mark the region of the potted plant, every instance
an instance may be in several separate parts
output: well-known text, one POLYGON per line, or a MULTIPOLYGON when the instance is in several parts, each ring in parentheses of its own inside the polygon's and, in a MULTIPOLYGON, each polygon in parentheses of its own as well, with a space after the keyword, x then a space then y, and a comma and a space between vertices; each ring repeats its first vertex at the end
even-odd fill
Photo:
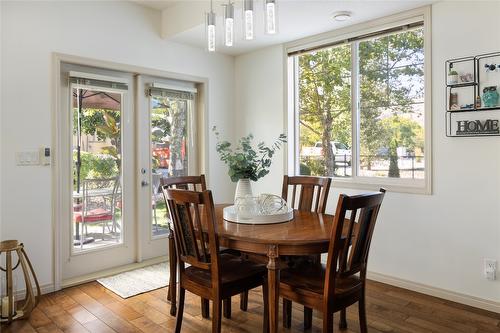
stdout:
POLYGON ((459 80, 459 76, 457 71, 453 70, 450 70, 448 74, 448 84, 457 84, 459 80))
POLYGON ((286 143, 286 134, 280 134, 277 140, 270 146, 266 146, 264 142, 258 143, 256 147, 252 144, 254 136, 250 134, 239 139, 238 143, 233 150, 232 143, 220 139, 220 134, 214 125, 213 130, 217 138, 216 150, 219 154, 221 159, 229 168, 228 173, 232 182, 237 182, 237 186, 235 195, 235 199, 239 197, 252 196, 251 184, 250 181, 256 181, 268 174, 272 162, 272 158, 276 151, 280 149, 283 143, 286 143))

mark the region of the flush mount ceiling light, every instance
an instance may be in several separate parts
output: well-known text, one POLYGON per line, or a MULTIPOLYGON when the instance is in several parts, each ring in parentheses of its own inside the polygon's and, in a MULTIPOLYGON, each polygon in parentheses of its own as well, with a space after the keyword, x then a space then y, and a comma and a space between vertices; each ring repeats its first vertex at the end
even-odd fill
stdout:
MULTIPOLYGON (((251 40, 255 39, 255 18, 256 14, 254 8, 254 0, 242 0, 242 8, 243 40, 251 40)), ((235 22, 234 11, 234 0, 228 0, 228 4, 223 4, 224 9, 223 16, 223 25, 224 31, 223 35, 224 45, 231 48, 234 44, 234 26, 235 22)), ((278 33, 277 0, 263 0, 264 5, 264 9, 263 13, 264 17, 264 32, 271 35, 278 33)), ((213 10, 212 4, 213 0, 210 0, 210 11, 206 13, 206 28, 207 48, 209 52, 216 52, 216 15, 213 10)))
POLYGON ((350 13, 352 12, 344 11, 338 11, 340 12, 336 12, 332 15, 334 20, 339 22, 346 21, 350 19, 352 14, 350 13))

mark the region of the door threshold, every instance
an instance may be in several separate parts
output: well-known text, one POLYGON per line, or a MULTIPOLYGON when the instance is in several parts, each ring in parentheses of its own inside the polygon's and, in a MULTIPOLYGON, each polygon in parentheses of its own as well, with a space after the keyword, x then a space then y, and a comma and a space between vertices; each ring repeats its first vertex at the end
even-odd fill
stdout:
POLYGON ((162 256, 150 259, 139 262, 113 268, 96 272, 81 276, 63 280, 61 284, 61 288, 66 288, 78 285, 97 280, 97 279, 118 274, 129 271, 164 262, 168 262, 168 256, 162 256))

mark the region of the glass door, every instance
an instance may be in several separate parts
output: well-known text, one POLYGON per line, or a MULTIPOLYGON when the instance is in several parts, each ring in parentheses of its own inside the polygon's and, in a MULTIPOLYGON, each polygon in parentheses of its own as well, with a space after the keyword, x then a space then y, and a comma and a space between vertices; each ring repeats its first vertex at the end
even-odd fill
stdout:
POLYGON ((95 74, 96 69, 89 69, 90 73, 67 70, 63 76, 63 99, 67 100, 65 111, 66 120, 64 130, 68 138, 68 144, 61 155, 67 157, 69 172, 66 192, 69 200, 69 221, 63 224, 62 230, 63 254, 62 276, 65 280, 134 262, 136 253, 134 234, 135 209, 133 202, 135 196, 132 176, 135 160, 132 98, 128 90, 132 88, 132 80, 122 73, 116 73, 116 77, 95 74))
POLYGON ((141 253, 144 260, 160 255, 167 255, 167 239, 169 227, 169 216, 160 187, 162 178, 184 176, 197 173, 194 147, 195 135, 193 129, 195 125, 194 109, 196 91, 193 84, 188 82, 181 82, 141 76, 137 85, 145 87, 146 94, 140 97, 147 114, 139 117, 139 139, 142 168, 141 167, 142 178, 141 207, 139 211, 142 220, 149 221, 147 225, 141 225, 141 253), (149 194, 152 200, 147 200, 149 194))

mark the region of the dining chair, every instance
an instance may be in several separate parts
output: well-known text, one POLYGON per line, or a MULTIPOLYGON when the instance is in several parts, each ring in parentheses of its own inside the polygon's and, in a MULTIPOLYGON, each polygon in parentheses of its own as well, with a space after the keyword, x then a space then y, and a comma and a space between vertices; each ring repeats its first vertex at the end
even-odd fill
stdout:
POLYGON ((112 233, 116 230, 116 226, 115 215, 117 194, 120 183, 119 177, 106 179, 86 179, 82 181, 82 204, 78 206, 78 210, 74 208, 73 214, 75 223, 82 225, 82 235, 80 241, 80 248, 83 248, 84 241, 87 234, 87 228, 88 224, 102 224, 102 240, 105 240, 106 225, 112 233), (85 237, 83 234, 83 229, 85 229, 85 237), (110 229, 109 224, 110 221, 112 225, 110 229))
MULTIPOLYGON (((310 308, 317 309, 323 313, 323 332, 333 332, 333 313, 341 311, 340 323, 339 327, 343 329, 347 328, 346 313, 347 307, 358 302, 360 329, 361 333, 367 333, 365 301, 366 275, 368 258, 371 241, 377 218, 385 193, 385 189, 381 188, 378 193, 364 194, 352 196, 341 194, 339 198, 330 237, 327 263, 320 265, 302 262, 299 266, 289 268, 281 271, 280 288, 280 295, 285 300, 298 302, 310 308), (343 229, 347 230, 347 234, 343 234, 343 229), (351 213, 347 218, 347 212, 351 213)), ((284 323, 285 328, 290 326, 291 314, 284 323)))
POLYGON ((303 211, 311 211, 319 213, 324 213, 325 211, 331 182, 331 178, 327 177, 303 176, 289 176, 285 175, 283 179, 282 193, 282 197, 287 203, 289 207, 303 211), (288 198, 290 187, 292 188, 292 195, 290 201, 288 198))
POLYGON ((174 225, 174 237, 179 269, 179 305, 176 318, 175 332, 179 333, 181 329, 185 297, 185 290, 189 291, 213 302, 212 313, 212 332, 217 333, 221 332, 222 300, 260 286, 263 286, 263 301, 264 307, 263 332, 267 331, 268 326, 267 291, 266 275, 267 271, 265 265, 260 265, 228 253, 220 253, 218 237, 216 233, 216 220, 213 200, 211 191, 196 192, 187 190, 169 189, 164 187, 163 191, 167 201, 171 220, 174 225), (187 268, 185 264, 191 265, 187 268))
MULTIPOLYGON (((327 177, 303 176, 289 176, 285 175, 283 179, 282 192, 282 197, 287 203, 289 207, 302 211, 311 211, 321 213, 325 213, 331 182, 331 178, 327 177), (288 200, 290 189, 291 187, 291 198, 288 200)), ((309 260, 317 264, 321 262, 321 254, 297 258, 292 257, 284 259, 290 264, 294 264, 301 260, 309 260)), ((312 325, 312 309, 304 306, 304 328, 309 329, 312 325)), ((283 300, 283 320, 288 322, 292 306, 292 302, 283 300)))
MULTIPOLYGON (((203 191, 207 190, 205 177, 203 174, 199 176, 161 177, 161 189, 180 189, 196 191, 203 191)), ((174 238, 173 234, 172 221, 169 222, 169 232, 168 237, 170 276, 167 298, 171 303, 170 314, 175 317, 176 311, 176 297, 177 261, 174 238)), ((202 299, 201 304, 202 314, 203 318, 209 318, 209 305, 208 301, 202 299)), ((167 205, 167 200, 165 196, 165 202, 167 205)))

